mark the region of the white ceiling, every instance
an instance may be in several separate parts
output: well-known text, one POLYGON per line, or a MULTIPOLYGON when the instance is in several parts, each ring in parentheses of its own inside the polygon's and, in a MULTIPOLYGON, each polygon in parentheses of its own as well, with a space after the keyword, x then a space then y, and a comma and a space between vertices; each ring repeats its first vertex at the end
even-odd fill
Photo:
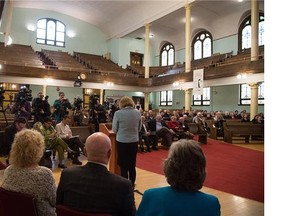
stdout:
MULTIPOLYGON (((243 2, 238 2, 238 0, 226 0, 222 1, 210 0, 211 1, 203 0, 159 0, 161 1, 154 0, 150 1, 146 0, 142 1, 131 0, 125 1, 118 0, 112 1, 106 0, 52 0, 48 1, 42 0, 34 0, 30 1, 22 0, 13 0, 13 6, 16 7, 49 10, 65 14, 83 20, 96 26, 103 31, 107 35, 108 39, 126 36, 129 36, 134 38, 139 37, 144 38, 145 31, 143 26, 147 23, 151 23, 151 33, 160 41, 164 39, 168 40, 179 35, 185 35, 185 24, 184 26, 185 11, 184 6, 188 3, 192 4, 191 10, 192 24, 192 29, 202 28, 217 20, 221 20, 222 16, 238 15, 239 11, 245 11, 251 8, 251 0, 243 0, 243 2)), ((263 5, 264 0, 260 0, 261 4, 263 5)), ((183 36, 179 39, 183 40, 183 36)), ((260 9, 265 7, 260 6, 260 9)))

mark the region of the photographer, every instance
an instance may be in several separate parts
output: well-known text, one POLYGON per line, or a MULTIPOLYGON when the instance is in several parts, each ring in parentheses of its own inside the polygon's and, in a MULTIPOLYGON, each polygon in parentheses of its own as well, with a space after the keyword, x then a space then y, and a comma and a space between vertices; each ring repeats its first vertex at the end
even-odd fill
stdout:
POLYGON ((15 103, 12 108, 12 114, 14 114, 14 118, 15 120, 20 117, 23 117, 30 121, 31 117, 31 111, 32 111, 30 102, 32 101, 31 90, 24 88, 23 88, 19 90, 15 97, 15 103))
POLYGON ((99 132, 99 123, 106 123, 106 111, 105 106, 101 105, 99 102, 99 98, 95 95, 90 95, 89 100, 89 108, 90 118, 89 122, 95 124, 95 132, 99 132))
POLYGON ((83 105, 82 107, 83 100, 78 96, 77 98, 74 98, 73 109, 73 114, 74 118, 73 119, 77 126, 80 126, 81 125, 82 117, 82 109, 83 105))
POLYGON ((44 100, 44 96, 42 92, 40 92, 37 94, 37 98, 34 98, 32 102, 32 106, 33 112, 35 116, 34 119, 34 123, 40 121, 38 122, 44 123, 44 118, 51 115, 50 106, 50 105, 48 102, 48 97, 50 96, 46 96, 44 100))
POLYGON ((61 122, 64 116, 68 114, 68 109, 71 109, 72 107, 69 101, 65 96, 64 92, 59 92, 59 99, 56 99, 54 102, 53 106, 55 110, 54 112, 55 120, 56 124, 61 122))

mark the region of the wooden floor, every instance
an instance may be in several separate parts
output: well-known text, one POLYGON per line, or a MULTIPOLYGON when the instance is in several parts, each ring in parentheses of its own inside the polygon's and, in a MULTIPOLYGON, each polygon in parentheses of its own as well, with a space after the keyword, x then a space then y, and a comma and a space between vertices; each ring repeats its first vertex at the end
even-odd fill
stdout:
MULTIPOLYGON (((221 216, 264 216, 264 203, 259 202, 252 200, 244 198, 220 191, 205 187, 201 189, 204 192, 212 194, 218 197, 221 205, 221 216)), ((146 189, 155 187, 159 187, 168 185, 163 175, 156 174, 148 171, 137 168, 136 189, 143 193, 146 189)), ((264 144, 255 142, 251 144, 242 144, 238 143, 232 144, 239 146, 256 150, 264 152, 264 144)), ((55 161, 52 169, 55 177, 56 184, 58 184, 61 172, 61 169, 57 168, 57 161, 55 161)), ((136 207, 138 207, 140 202, 141 202, 142 196, 135 192, 136 207)), ((86 163, 87 161, 85 157, 81 156, 80 160, 86 163)), ((67 161, 67 166, 72 166, 71 161, 67 161)), ((0 171, 0 181, 1 182, 3 171, 0 171)), ((6 158, 0 158, 1 161, 4 162, 6 158)), ((146 153, 148 158, 150 153, 146 153)))

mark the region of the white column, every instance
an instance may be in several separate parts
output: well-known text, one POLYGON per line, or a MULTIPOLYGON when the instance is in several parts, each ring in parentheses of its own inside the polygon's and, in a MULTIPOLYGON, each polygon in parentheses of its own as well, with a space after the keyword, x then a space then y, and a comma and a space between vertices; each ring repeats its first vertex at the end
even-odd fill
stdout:
POLYGON ((42 92, 44 96, 47 96, 47 85, 43 85, 43 89, 42 92))
POLYGON ((150 36, 149 38, 150 32, 150 28, 151 24, 149 23, 145 25, 145 78, 149 78, 149 71, 150 61, 149 63, 150 55, 149 51, 150 47, 150 36))
POLYGON ((191 103, 191 92, 192 94, 191 89, 186 89, 184 90, 185 92, 185 112, 186 110, 190 111, 191 103))
POLYGON ((191 68, 191 45, 190 41, 191 29, 191 10, 190 12, 191 5, 189 4, 188 3, 185 7, 185 12, 186 16, 185 23, 185 72, 190 72, 191 68))
POLYGON ((259 26, 258 28, 259 22, 259 11, 258 0, 251 0, 251 61, 257 61, 258 59, 259 52, 258 45, 258 38, 259 26))
POLYGON ((100 89, 100 102, 99 100, 100 104, 103 104, 103 96, 104 90, 102 89, 100 89))
POLYGON ((257 113, 258 115, 258 83, 250 83, 249 85, 251 89, 251 97, 250 114, 250 120, 252 120, 257 113))
POLYGON ((149 96, 150 92, 144 92, 144 110, 147 111, 149 110, 149 96))

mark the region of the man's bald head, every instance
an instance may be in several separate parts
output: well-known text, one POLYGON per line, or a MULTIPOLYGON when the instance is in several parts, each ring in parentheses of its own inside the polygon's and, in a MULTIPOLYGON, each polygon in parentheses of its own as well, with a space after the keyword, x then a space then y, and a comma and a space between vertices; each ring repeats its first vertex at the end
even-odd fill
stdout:
POLYGON ((111 153, 112 147, 110 138, 105 134, 101 132, 98 132, 94 133, 87 138, 85 146, 87 158, 89 162, 90 161, 105 163, 107 164, 109 161, 111 153))

